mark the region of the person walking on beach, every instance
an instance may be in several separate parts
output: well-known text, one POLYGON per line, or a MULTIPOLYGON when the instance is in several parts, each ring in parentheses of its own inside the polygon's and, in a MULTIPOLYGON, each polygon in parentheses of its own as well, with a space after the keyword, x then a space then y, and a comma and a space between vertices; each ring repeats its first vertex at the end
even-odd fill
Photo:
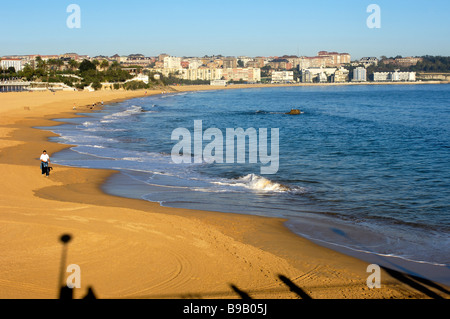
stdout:
POLYGON ((42 173, 43 176, 45 174, 46 178, 47 176, 48 178, 50 169, 49 166, 50 162, 50 158, 46 151, 45 149, 40 157, 42 173))

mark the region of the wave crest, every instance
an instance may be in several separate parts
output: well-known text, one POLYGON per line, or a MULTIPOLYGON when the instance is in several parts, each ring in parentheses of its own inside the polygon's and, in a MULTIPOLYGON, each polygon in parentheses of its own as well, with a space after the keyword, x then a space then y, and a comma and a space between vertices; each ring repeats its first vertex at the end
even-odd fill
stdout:
POLYGON ((293 187, 289 186, 273 181, 261 176, 254 174, 249 174, 239 178, 230 183, 227 183, 228 185, 233 186, 243 187, 252 190, 261 192, 276 193, 304 193, 304 189, 300 187, 293 187))
POLYGON ((132 115, 144 112, 143 108, 139 106, 134 105, 129 108, 123 111, 111 114, 104 117, 102 118, 107 119, 115 119, 132 115))

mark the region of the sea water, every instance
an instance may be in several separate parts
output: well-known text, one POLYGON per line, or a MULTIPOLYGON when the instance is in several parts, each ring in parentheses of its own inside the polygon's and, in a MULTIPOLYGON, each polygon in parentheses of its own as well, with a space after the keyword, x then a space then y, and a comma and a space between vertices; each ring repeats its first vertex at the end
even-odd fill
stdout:
POLYGON ((369 261, 415 274, 427 276, 444 283, 450 283, 450 211, 450 85, 360 85, 356 86, 336 86, 261 88, 174 93, 134 99, 112 104, 80 118, 60 119, 64 124, 49 129, 60 135, 52 140, 77 146, 51 156, 54 163, 78 167, 107 168, 121 171, 105 182, 103 189, 110 194, 153 201, 165 206, 286 218, 287 227, 293 232, 326 246, 369 261), (170 154, 177 141, 171 139, 172 132, 179 127, 194 131, 194 121, 202 121, 203 130, 214 127, 225 133, 227 128, 279 128, 279 167, 276 174, 261 175, 260 166, 252 163, 174 163, 170 154), (286 115, 293 108, 301 109, 302 115, 286 115))

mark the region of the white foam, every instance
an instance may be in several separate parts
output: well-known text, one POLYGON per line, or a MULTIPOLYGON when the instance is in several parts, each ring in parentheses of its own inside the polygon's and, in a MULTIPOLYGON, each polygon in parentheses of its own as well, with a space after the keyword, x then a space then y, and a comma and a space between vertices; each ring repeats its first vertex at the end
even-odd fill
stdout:
POLYGON ((139 162, 143 162, 144 160, 143 158, 139 157, 125 157, 121 159, 127 161, 139 162))
POLYGON ((264 177, 254 174, 249 174, 233 181, 221 182, 213 182, 213 184, 227 186, 243 187, 251 190, 264 192, 283 193, 291 192, 298 193, 304 192, 304 188, 294 187, 290 187, 270 180, 264 177))
MULTIPOLYGON (((143 108, 139 106, 134 105, 129 108, 123 111, 111 114, 111 115, 104 116, 103 119, 109 120, 112 119, 112 120, 120 118, 125 117, 143 112, 143 108)), ((100 122, 104 123, 108 123, 108 121, 103 120, 100 122)))
POLYGON ((340 244, 335 242, 328 241, 321 239, 319 239, 303 233, 295 231, 299 235, 308 239, 312 241, 321 242, 325 244, 343 248, 351 250, 356 252, 380 256, 385 257, 396 258, 416 263, 434 265, 432 266, 448 267, 448 265, 446 264, 435 262, 425 261, 416 259, 412 259, 411 257, 390 253, 381 253, 377 252, 349 246, 349 245, 340 244))
POLYGON ((85 121, 87 122, 83 122, 82 125, 86 127, 91 126, 96 124, 93 122, 85 121))
POLYGON ((247 188, 258 191, 275 192, 286 192, 290 190, 288 187, 276 182, 274 182, 264 177, 253 174, 249 174, 245 176, 238 179, 238 183, 247 188))

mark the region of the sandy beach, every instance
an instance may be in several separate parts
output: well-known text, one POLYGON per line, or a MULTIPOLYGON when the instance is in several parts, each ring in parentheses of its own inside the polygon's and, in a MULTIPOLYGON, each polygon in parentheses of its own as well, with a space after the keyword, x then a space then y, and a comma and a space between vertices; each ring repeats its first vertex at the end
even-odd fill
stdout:
MULTIPOLYGON (((0 93, 0 165, 5 185, 0 196, 1 257, 0 262, 0 298, 58 298, 60 264, 63 247, 59 239, 62 234, 70 234, 73 238, 67 246, 67 264, 79 264, 81 271, 81 288, 74 288, 74 298, 83 298, 91 286, 98 298, 170 298, 239 298, 238 289, 254 298, 277 299, 300 299, 299 291, 313 298, 355 298, 359 299, 398 298, 448 298, 449 288, 417 280, 408 275, 388 273, 382 269, 380 289, 369 289, 366 284, 368 263, 317 245, 290 232, 284 225, 282 219, 161 207, 158 203, 116 197, 105 194, 99 186, 115 171, 74 168, 55 165, 48 179, 40 174, 39 156, 45 148, 50 155, 71 146, 48 142, 53 133, 34 128, 61 124, 51 119, 76 117, 77 113, 90 111, 93 104, 102 101, 106 104, 126 99, 161 93, 161 90, 129 91, 0 93), (286 283, 287 279, 298 288, 295 293, 286 283)), ((220 89, 220 87, 197 86, 193 87, 174 87, 178 91, 220 89)), ((254 87, 234 84, 233 88, 254 87)))

